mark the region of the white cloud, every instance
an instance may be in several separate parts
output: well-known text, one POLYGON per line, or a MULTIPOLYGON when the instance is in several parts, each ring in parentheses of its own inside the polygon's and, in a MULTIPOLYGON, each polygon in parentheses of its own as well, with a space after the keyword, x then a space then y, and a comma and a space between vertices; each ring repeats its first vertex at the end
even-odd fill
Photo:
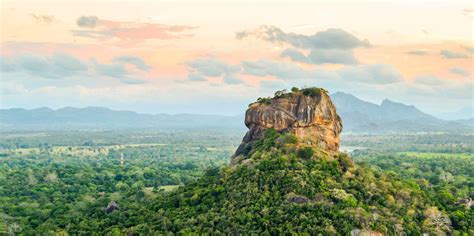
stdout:
POLYGON ((371 46, 368 40, 361 40, 349 33, 341 29, 330 29, 323 31, 317 32, 312 35, 305 35, 285 32, 279 28, 274 26, 262 26, 254 30, 243 31, 236 33, 236 39, 242 39, 248 37, 252 37, 273 43, 284 44, 289 45, 294 48, 286 48, 281 54, 282 57, 287 57, 295 61, 316 64, 324 64, 328 63, 335 64, 357 64, 358 62, 353 53, 354 48, 371 46), (309 54, 305 55, 300 49, 309 50, 309 54))
POLYGON ((467 53, 454 51, 446 50, 441 50, 440 53, 441 56, 447 59, 457 59, 468 58, 470 57, 467 53))
POLYGON ((361 40, 349 33, 341 29, 330 29, 323 31, 317 32, 310 36, 305 35, 285 32, 279 28, 274 26, 265 26, 265 25, 253 30, 237 32, 235 37, 238 39, 242 39, 248 37, 253 37, 274 43, 287 43, 297 48, 308 49, 314 48, 325 49, 352 49, 358 47, 369 47, 370 45, 369 40, 361 40))
POLYGON ((6 56, 0 57, 0 69, 5 80, 22 80, 26 83, 33 85, 37 83, 41 85, 47 84, 55 86, 64 85, 68 86, 72 83, 77 84, 83 84, 90 79, 86 78, 106 76, 128 84, 139 83, 145 82, 140 73, 148 71, 151 67, 146 64, 141 58, 134 56, 124 56, 112 58, 112 63, 100 63, 93 59, 90 61, 81 60, 68 54, 61 54, 57 53, 50 55, 45 55, 23 54, 12 56, 6 56), (133 70, 126 67, 126 65, 132 65, 137 69, 133 70))

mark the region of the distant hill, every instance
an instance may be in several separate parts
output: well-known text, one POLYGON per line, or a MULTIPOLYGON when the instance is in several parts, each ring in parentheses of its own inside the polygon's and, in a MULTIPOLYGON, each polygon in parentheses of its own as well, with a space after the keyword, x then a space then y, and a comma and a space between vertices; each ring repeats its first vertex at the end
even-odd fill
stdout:
POLYGON ((458 123, 463 124, 467 126, 472 127, 474 128, 474 118, 469 118, 471 119, 464 119, 453 121, 456 123, 458 123))
POLYGON ((471 130, 473 125, 469 125, 469 121, 450 121, 442 120, 421 111, 414 106, 395 102, 386 99, 379 105, 362 100, 350 94, 338 92, 331 95, 331 97, 336 106, 338 112, 342 119, 345 132, 363 132, 367 133, 382 132, 416 132, 451 131, 455 132, 471 130))
MULTIPOLYGON (((162 129, 204 129, 208 128, 245 129, 243 122, 244 114, 233 116, 215 115, 181 114, 172 115, 168 114, 141 114, 130 111, 119 111, 101 107, 92 107, 80 108, 67 107, 59 109, 41 108, 28 110, 19 108, 7 109, 0 109, 0 130, 23 130, 27 131, 38 130, 121 129, 145 129, 149 128, 162 129)), ((414 106, 395 102, 386 99, 379 105, 362 100, 350 94, 338 92, 330 95, 343 122, 343 132, 366 133, 428 132, 459 132, 472 131, 474 127, 474 120, 470 119, 450 121, 442 120, 421 111, 414 106)))
POLYGON ((179 114, 175 115, 163 114, 158 114, 154 115, 148 114, 141 114, 130 111, 118 111, 100 107, 93 107, 79 108, 68 107, 55 110, 48 108, 41 108, 29 110, 17 108, 0 110, 0 127, 5 130, 65 130, 88 129, 124 129, 147 128, 172 129, 213 128, 244 128, 241 116, 200 115, 196 114, 179 114))
POLYGON ((474 107, 472 107, 466 106, 456 111, 450 112, 440 113, 436 115, 438 117, 442 119, 449 120, 466 120, 474 118, 474 107))

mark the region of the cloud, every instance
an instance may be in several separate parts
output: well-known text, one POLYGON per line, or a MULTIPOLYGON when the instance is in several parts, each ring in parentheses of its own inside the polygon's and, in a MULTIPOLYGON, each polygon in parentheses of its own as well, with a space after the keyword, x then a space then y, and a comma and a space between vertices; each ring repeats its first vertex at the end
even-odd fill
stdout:
POLYGON ((32 81, 31 78, 38 77, 44 79, 53 80, 57 81, 50 83, 61 84, 60 80, 65 80, 71 77, 77 78, 103 76, 115 78, 124 83, 130 84, 139 83, 143 83, 146 81, 140 76, 143 72, 148 71, 151 67, 145 63, 141 58, 134 56, 121 56, 113 58, 110 63, 100 63, 93 59, 89 61, 84 61, 67 54, 53 54, 44 56, 36 55, 19 55, 7 57, 4 56, 0 58, 0 68, 3 75, 8 73, 8 78, 25 78, 25 74, 28 81, 32 81), (133 65, 132 68, 126 66, 133 65))
POLYGON ((472 92, 474 88, 474 84, 469 79, 457 80, 451 80, 443 79, 437 76, 433 75, 422 75, 414 78, 413 82, 407 85, 409 91, 418 95, 419 96, 431 96, 442 97, 452 99, 467 99, 472 100, 472 92))
POLYGON ((310 68, 303 68, 293 63, 263 59, 251 61, 241 61, 240 63, 232 65, 216 58, 202 58, 185 63, 188 67, 188 79, 192 81, 206 81, 208 77, 222 77, 224 83, 231 84, 236 84, 242 82, 241 77, 247 75, 261 77, 263 80, 268 79, 262 77, 272 77, 281 80, 289 81, 287 83, 302 83, 311 84, 311 81, 315 82, 322 81, 333 83, 342 83, 351 84, 355 83, 362 84, 388 84, 397 83, 403 81, 403 77, 399 71, 391 65, 383 64, 356 65, 346 66, 338 69, 310 68))
POLYGON ((412 50, 405 53, 413 55, 422 56, 429 55, 427 51, 421 50, 412 50))
POLYGON ((168 25, 152 23, 119 21, 100 19, 96 16, 80 16, 75 23, 82 29, 76 30, 72 30, 72 33, 76 36, 81 37, 94 38, 103 40, 112 39, 116 39, 134 41, 139 41, 157 39, 174 39, 179 38, 190 37, 193 35, 185 32, 197 28, 195 27, 180 25, 168 25))
POLYGON ((15 65, 11 59, 5 58, 0 56, 0 71, 3 72, 12 72, 16 70, 16 66, 15 65))
MULTIPOLYGON (((141 84, 147 81, 135 75, 129 70, 126 68, 126 64, 129 64, 129 62, 121 60, 117 60, 117 58, 113 58, 112 63, 106 64, 108 63, 100 63, 95 60, 92 60, 92 64, 93 64, 96 72, 99 75, 105 76, 117 79, 124 83, 129 84, 141 84)), ((137 67, 139 70, 144 71, 144 70, 137 67)), ((117 57, 120 59, 123 57, 117 57)))
POLYGON ((230 65, 223 61, 219 59, 211 57, 207 57, 209 58, 201 58, 190 61, 189 61, 185 63, 191 71, 199 72, 201 74, 208 77, 215 77, 222 76, 226 74, 231 74, 237 71, 238 69, 237 67, 230 65))
POLYGON ((90 28, 94 28, 98 25, 99 21, 99 18, 96 16, 82 16, 77 19, 76 23, 79 27, 90 28))
POLYGON ((357 64, 358 62, 353 53, 354 52, 349 50, 333 49, 312 49, 308 56, 309 60, 310 61, 314 64, 323 64, 328 63, 339 64, 343 64, 347 65, 352 64, 357 64))
POLYGON ((142 58, 134 56, 120 56, 112 59, 112 61, 120 63, 125 63, 133 65, 138 69, 145 71, 148 71, 151 67, 147 64, 146 64, 142 58))
MULTIPOLYGON (((188 68, 192 64, 193 70, 189 69, 188 79, 194 81, 208 81, 207 85, 214 85, 213 81, 207 79, 210 77, 223 77, 222 88, 226 88, 225 84, 233 84, 225 78, 237 78, 241 81, 245 78, 259 84, 260 93, 271 94, 274 90, 287 89, 293 86, 316 86, 326 88, 330 91, 347 91, 363 97, 374 97, 378 99, 390 97, 405 102, 415 100, 427 107, 437 109, 436 104, 456 104, 465 103, 471 99, 473 86, 469 79, 449 80, 430 75, 419 76, 411 80, 407 80, 394 66, 387 64, 348 65, 335 69, 313 66, 302 66, 296 63, 265 59, 241 61, 240 63, 231 64, 217 58, 197 59, 194 63, 188 63, 188 68), (426 100, 426 97, 440 97, 435 102, 426 100)), ((298 54, 286 49, 285 54, 297 58, 298 54)))
POLYGON ((227 84, 241 84, 244 82, 235 75, 231 74, 229 75, 225 75, 223 78, 223 82, 227 84))
POLYGON ((255 30, 236 32, 236 39, 241 39, 252 36, 260 39, 274 43, 287 43, 297 48, 310 49, 310 48, 333 49, 352 49, 358 47, 369 47, 370 45, 369 40, 360 40, 353 35, 341 29, 329 29, 325 31, 318 32, 310 36, 292 33, 286 33, 278 27, 272 26, 261 26, 255 30))
POLYGON ((447 59, 454 59, 465 58, 469 58, 469 55, 465 53, 461 52, 452 51, 448 50, 441 50, 440 53, 441 56, 447 59))
POLYGON ((320 69, 304 69, 294 64, 288 63, 265 60, 259 60, 255 61, 243 61, 241 64, 243 69, 243 73, 256 76, 272 76, 281 79, 290 81, 293 80, 311 79, 318 80, 338 80, 342 83, 350 83, 355 82, 360 83, 385 84, 398 82, 403 80, 402 75, 393 66, 384 64, 359 65, 353 66, 346 66, 336 70, 320 69))
POLYGON ((443 82, 439 77, 432 75, 421 75, 423 76, 418 76, 414 78, 415 83, 423 85, 434 86, 436 86, 442 84, 443 82))
POLYGON ((93 60, 93 63, 98 74, 111 77, 117 78, 121 78, 127 75, 129 73, 128 72, 123 63, 119 63, 103 64, 99 63, 95 60, 93 60))
POLYGON ((254 30, 236 32, 236 39, 242 39, 248 37, 252 37, 273 43, 286 44, 294 48, 288 48, 281 52, 281 56, 289 58, 294 61, 315 64, 323 64, 327 63, 336 64, 357 64, 358 62, 353 53, 353 49, 360 47, 369 47, 371 46, 368 40, 361 40, 349 33, 341 29, 330 29, 323 31, 317 32, 312 35, 306 35, 291 33, 287 33, 280 29, 274 26, 262 26, 254 30), (310 50, 307 55, 299 50, 310 50))
POLYGON ((391 65, 383 64, 371 64, 369 65, 351 66, 347 66, 340 69, 337 72, 343 79, 348 80, 355 81, 363 83, 388 84, 403 81, 403 77, 399 71, 391 65))
POLYGON ((45 15, 33 14, 33 13, 29 15, 38 23, 50 24, 56 21, 55 17, 51 15, 45 15))
POLYGON ((206 77, 198 73, 192 73, 188 74, 188 79, 191 81, 206 81, 207 79, 206 77))
POLYGON ((460 67, 452 67, 450 70, 451 73, 459 75, 466 77, 470 76, 470 72, 460 67))
POLYGON ((292 63, 288 63, 268 60, 264 59, 253 61, 241 61, 240 65, 242 69, 242 73, 244 74, 263 77, 266 76, 271 76, 287 80, 294 79, 298 79, 311 78, 313 72, 309 70, 302 69, 302 68, 292 63))
POLYGON ((463 46, 464 49, 470 53, 474 53, 474 47, 468 46, 463 46))
POLYGON ((323 64, 327 63, 340 64, 357 64, 358 62, 354 56, 353 52, 349 50, 333 49, 312 49, 307 56, 298 50, 293 49, 289 48, 283 51, 280 55, 283 57, 287 57, 294 61, 299 62, 315 64, 323 64))
POLYGON ((67 54, 54 54, 50 56, 23 55, 7 58, 3 57, 1 61, 1 68, 3 72, 24 72, 35 76, 39 76, 43 78, 50 79, 55 79, 72 76, 78 74, 83 73, 87 71, 87 67, 85 63, 67 54))
POLYGON ((187 67, 189 72, 188 79, 191 81, 206 81, 208 77, 222 77, 224 83, 229 84, 240 84, 244 82, 236 75, 240 71, 240 67, 235 65, 231 65, 219 59, 211 57, 206 58, 199 58, 185 63, 187 67))
POLYGON ((308 63, 309 61, 309 60, 306 55, 305 55, 301 52, 298 50, 292 48, 288 48, 281 52, 280 56, 283 57, 287 57, 294 61, 299 62, 303 62, 308 63))

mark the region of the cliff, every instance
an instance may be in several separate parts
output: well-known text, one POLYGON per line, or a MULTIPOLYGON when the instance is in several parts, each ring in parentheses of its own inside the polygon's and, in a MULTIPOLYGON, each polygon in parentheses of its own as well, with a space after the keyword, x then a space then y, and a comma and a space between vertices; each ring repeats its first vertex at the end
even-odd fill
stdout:
POLYGON ((232 159, 232 164, 236 163, 235 158, 241 155, 245 156, 252 147, 252 144, 263 137, 263 133, 268 129, 274 129, 281 133, 291 133, 297 136, 299 141, 314 145, 330 154, 334 154, 338 152, 339 146, 339 136, 342 130, 342 125, 341 120, 332 101, 325 90, 317 88, 308 88, 300 90, 294 88, 292 92, 287 93, 278 91, 273 98, 260 98, 254 103, 250 104, 245 116, 245 124, 249 129, 237 150, 232 159))

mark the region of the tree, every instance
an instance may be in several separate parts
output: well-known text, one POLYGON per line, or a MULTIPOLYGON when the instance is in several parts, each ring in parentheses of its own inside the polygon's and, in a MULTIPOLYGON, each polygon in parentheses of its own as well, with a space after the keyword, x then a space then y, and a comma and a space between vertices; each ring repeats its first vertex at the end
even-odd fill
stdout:
POLYGON ((436 235, 446 235, 449 231, 450 233, 450 228, 451 222, 448 216, 443 213, 444 212, 439 211, 437 207, 431 207, 424 211, 425 220, 423 222, 423 228, 429 232, 436 235))

